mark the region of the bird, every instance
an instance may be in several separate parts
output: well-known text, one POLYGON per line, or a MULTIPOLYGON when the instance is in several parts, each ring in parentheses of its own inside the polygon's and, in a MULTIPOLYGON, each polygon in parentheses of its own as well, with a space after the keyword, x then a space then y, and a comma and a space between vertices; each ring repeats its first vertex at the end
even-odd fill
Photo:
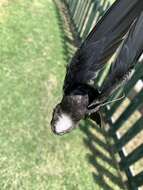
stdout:
POLYGON ((70 62, 67 66, 65 78, 63 86, 63 96, 60 103, 57 104, 53 111, 51 123, 51 128, 54 134, 61 135, 65 134, 70 132, 77 127, 79 122, 81 119, 90 118, 96 121, 100 126, 102 122, 102 119, 100 111, 102 106, 106 105, 108 99, 113 93, 117 89, 124 84, 130 79, 130 75, 138 62, 138 60, 141 55, 143 51, 143 1, 141 0, 116 0, 100 20, 93 28, 86 38, 81 44, 75 53, 70 62), (116 52, 116 57, 112 64, 106 79, 103 84, 100 88, 93 85, 91 85, 91 80, 95 82, 97 78, 97 74, 103 69, 115 52, 116 52))

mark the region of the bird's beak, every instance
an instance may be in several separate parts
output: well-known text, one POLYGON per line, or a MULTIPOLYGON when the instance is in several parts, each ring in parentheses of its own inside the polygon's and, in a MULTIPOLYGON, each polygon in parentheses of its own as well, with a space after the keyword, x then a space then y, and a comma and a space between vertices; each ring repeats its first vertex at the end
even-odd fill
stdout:
POLYGON ((54 117, 53 120, 51 122, 51 128, 54 134, 59 135, 63 135, 70 132, 75 128, 75 124, 70 116, 64 113, 60 114, 62 115, 56 117, 56 120, 54 117))
POLYGON ((55 135, 61 136, 71 132, 73 128, 69 130, 66 130, 61 132, 57 132, 55 129, 55 127, 51 127, 52 131, 55 135))

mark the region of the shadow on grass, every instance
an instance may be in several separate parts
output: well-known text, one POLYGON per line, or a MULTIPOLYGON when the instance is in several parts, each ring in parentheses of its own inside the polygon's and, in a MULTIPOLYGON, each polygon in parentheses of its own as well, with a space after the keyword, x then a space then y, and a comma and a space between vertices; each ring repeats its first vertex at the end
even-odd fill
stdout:
POLYGON ((65 56, 64 58, 67 63, 68 64, 77 47, 79 46, 80 42, 78 38, 74 29, 74 27, 71 23, 68 10, 64 2, 63 1, 55 0, 54 0, 55 8, 56 15, 60 31, 61 43, 62 41, 63 49, 63 53, 65 56))
POLYGON ((93 166, 95 172, 92 173, 96 184, 98 184, 101 189, 105 190, 109 190, 109 189, 113 190, 120 189, 124 189, 123 183, 122 182, 121 177, 119 174, 117 165, 115 161, 112 157, 112 153, 110 147, 106 141, 106 134, 104 130, 100 128, 91 121, 85 121, 85 123, 81 125, 80 124, 80 128, 86 136, 83 140, 86 146, 89 148, 90 152, 87 156, 87 159, 89 163, 93 166))

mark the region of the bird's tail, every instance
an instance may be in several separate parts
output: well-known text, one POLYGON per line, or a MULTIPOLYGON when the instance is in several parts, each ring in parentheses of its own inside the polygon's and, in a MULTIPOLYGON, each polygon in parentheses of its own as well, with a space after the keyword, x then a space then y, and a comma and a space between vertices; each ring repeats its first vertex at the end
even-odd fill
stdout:
POLYGON ((139 58, 143 52, 143 12, 142 12, 132 25, 122 45, 116 60, 115 61, 112 65, 107 79, 104 83, 101 92, 101 98, 103 98, 107 97, 116 89, 122 84, 122 82, 127 80, 129 75, 129 74, 137 63, 139 58))
POLYGON ((108 54, 110 57, 115 52, 121 42, 123 38, 123 37, 129 29, 134 20, 138 17, 143 9, 143 0, 116 0, 115 2, 109 9, 101 19, 92 30, 87 37, 84 42, 83 45, 87 45, 90 43, 95 42, 101 39, 106 36, 110 36, 108 38, 107 47, 108 47, 110 43, 110 46, 108 54))

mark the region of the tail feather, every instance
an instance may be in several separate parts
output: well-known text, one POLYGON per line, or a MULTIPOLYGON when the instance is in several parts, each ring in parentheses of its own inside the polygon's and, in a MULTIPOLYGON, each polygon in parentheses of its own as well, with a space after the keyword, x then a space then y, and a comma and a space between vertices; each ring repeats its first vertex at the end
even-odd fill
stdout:
POLYGON ((122 84, 123 81, 127 81, 128 79, 129 74, 137 63, 139 58, 143 52, 143 11, 138 19, 136 19, 136 20, 132 26, 119 52, 119 54, 115 62, 112 66, 107 79, 103 85, 102 89, 101 98, 106 97, 109 95, 122 84))
POLYGON ((88 36, 85 41, 85 43, 88 43, 99 40, 108 34, 113 33, 114 30, 114 32, 113 39, 110 41, 114 42, 115 40, 116 39, 121 38, 127 31, 135 18, 138 17, 143 9, 143 1, 141 0, 116 0, 114 4, 111 7, 105 14, 97 24, 92 30, 88 36))

